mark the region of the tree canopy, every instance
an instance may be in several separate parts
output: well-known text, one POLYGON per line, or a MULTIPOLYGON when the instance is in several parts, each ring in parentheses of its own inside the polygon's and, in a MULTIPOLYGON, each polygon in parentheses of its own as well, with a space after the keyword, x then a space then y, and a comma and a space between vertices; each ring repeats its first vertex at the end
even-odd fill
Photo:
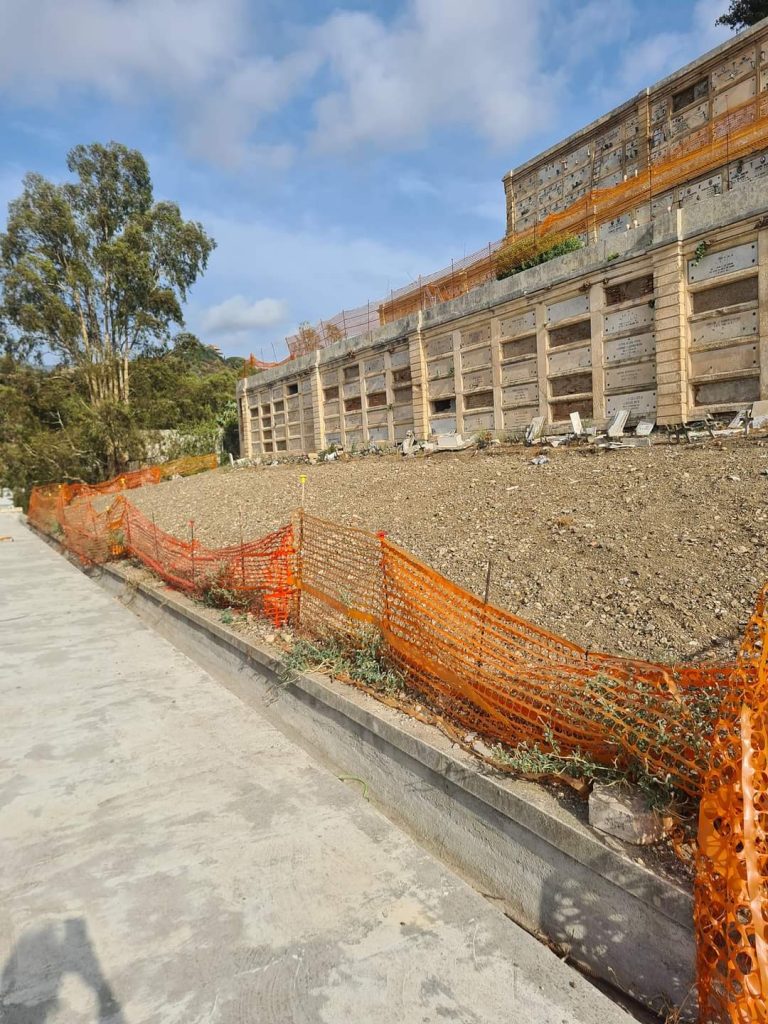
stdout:
POLYGON ((728 11, 718 18, 716 24, 721 24, 738 31, 755 24, 762 19, 768 17, 768 0, 730 0, 728 11))
POLYGON ((22 195, 10 203, 7 230, 0 237, 0 283, 3 289, 2 312, 9 327, 4 346, 16 359, 50 352, 62 365, 79 370, 91 404, 108 401, 128 403, 130 359, 169 340, 172 327, 183 325, 182 305, 191 286, 206 267, 215 243, 199 223, 184 220, 176 203, 154 201, 148 165, 141 153, 114 142, 74 147, 67 156, 67 167, 76 180, 57 185, 36 173, 26 175, 22 195))

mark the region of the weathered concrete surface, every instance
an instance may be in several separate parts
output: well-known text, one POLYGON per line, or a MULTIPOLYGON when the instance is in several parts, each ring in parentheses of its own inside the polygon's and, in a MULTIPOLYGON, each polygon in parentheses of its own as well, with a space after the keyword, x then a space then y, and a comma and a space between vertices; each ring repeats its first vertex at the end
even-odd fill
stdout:
POLYGON ((163 1022, 415 1022, 523 1020, 559 1023, 627 1020, 624 1013, 395 828, 361 798, 361 786, 340 782, 57 555, 16 520, 7 522, 16 542, 0 544, 0 961, 0 1019, 9 1024, 40 1024, 44 1021, 163 1022))

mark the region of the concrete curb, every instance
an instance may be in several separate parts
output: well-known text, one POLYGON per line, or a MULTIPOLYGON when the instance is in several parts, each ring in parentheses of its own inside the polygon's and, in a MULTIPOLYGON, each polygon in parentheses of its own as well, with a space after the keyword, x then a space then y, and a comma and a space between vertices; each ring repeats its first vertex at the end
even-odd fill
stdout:
POLYGON ((177 593, 129 581, 118 565, 108 564, 92 574, 99 583, 188 656, 336 772, 364 782, 371 800, 388 816, 490 898, 499 901, 515 923, 561 947, 572 962, 656 1010, 685 1001, 694 982, 695 951, 691 893, 629 858, 620 847, 591 829, 550 790, 535 784, 491 774, 437 731, 344 684, 312 672, 284 679, 283 664, 273 649, 244 640, 201 614, 177 593))

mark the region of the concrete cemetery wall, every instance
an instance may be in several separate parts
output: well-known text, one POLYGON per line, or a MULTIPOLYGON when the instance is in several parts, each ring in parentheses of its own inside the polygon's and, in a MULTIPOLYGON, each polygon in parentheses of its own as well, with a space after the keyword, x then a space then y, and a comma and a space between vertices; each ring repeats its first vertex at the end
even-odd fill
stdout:
MULTIPOLYGON (((761 112, 749 104, 768 91, 768 22, 763 21, 694 61, 576 133, 508 173, 504 179, 508 234, 519 233, 577 204, 588 202, 592 190, 608 189, 665 162, 684 157, 710 142, 709 126, 717 122, 721 131, 734 133, 761 112)), ((683 163, 677 185, 664 194, 651 196, 598 227, 602 239, 624 230, 627 223, 644 224, 674 204, 688 205, 747 181, 765 180, 768 175, 768 152, 764 148, 745 159, 725 160, 692 180, 683 163)))
POLYGON ((317 451, 333 444, 395 443, 412 429, 418 437, 450 432, 517 431, 539 414, 550 424, 566 423, 572 410, 599 424, 620 408, 630 411, 630 422, 643 417, 668 425, 745 407, 768 396, 768 191, 761 181, 659 215, 654 220, 501 281, 494 281, 458 298, 243 380, 238 387, 242 451, 248 456, 317 451))

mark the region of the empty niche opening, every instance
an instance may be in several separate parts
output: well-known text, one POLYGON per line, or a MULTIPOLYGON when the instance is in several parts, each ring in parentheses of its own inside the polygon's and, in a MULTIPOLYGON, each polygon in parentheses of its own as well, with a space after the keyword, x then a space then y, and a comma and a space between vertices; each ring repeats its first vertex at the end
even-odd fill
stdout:
POLYGON ((654 275, 651 274, 605 287, 605 299, 606 305, 611 306, 638 299, 653 293, 654 287, 654 275))
POLYGON ((694 84, 672 95, 672 112, 675 113, 694 102, 708 95, 709 91, 709 80, 707 76, 694 84))
POLYGON ((484 408, 488 408, 493 406, 493 392, 489 390, 466 395, 464 401, 464 406, 466 410, 484 408))
POLYGON ((299 392, 299 387, 298 383, 287 384, 287 392, 288 396, 296 396, 299 392))
POLYGON ((573 401, 571 400, 550 403, 551 415, 552 422, 567 420, 572 412, 578 412, 581 417, 585 419, 591 419, 593 416, 593 407, 592 398, 573 401))
POLYGON ((438 399, 431 401, 431 407, 433 415, 447 414, 455 412, 456 408, 455 398, 446 398, 444 399, 438 399))
POLYGON ((527 337, 504 343, 502 347, 502 357, 504 360, 526 356, 535 355, 537 351, 537 340, 535 334, 527 337))
POLYGON ((411 381, 411 371, 409 367, 404 368, 393 371, 392 376, 393 383, 396 384, 407 383, 411 381))
POLYGON ((760 396, 759 377, 721 381, 706 382, 693 386, 694 402, 696 406, 718 405, 727 406, 732 403, 734 409, 743 404, 757 400, 760 396))
POLYGON ((338 400, 339 396, 339 386, 332 386, 324 389, 323 395, 326 402, 338 400))
POLYGON ((353 366, 345 367, 343 373, 344 382, 347 383, 358 380, 360 375, 359 365, 355 365, 353 366))
POLYGON ((695 314, 733 305, 755 301, 758 299, 758 284, 757 275, 748 278, 733 282, 718 285, 712 288, 693 293, 692 298, 693 313, 695 314))
POLYGON ((583 341, 591 340, 591 323, 589 319, 586 319, 577 323, 558 328, 554 328, 549 331, 549 347, 554 348, 583 341))
POLYGON ((592 388, 592 371, 581 373, 575 373, 556 378, 550 380, 550 386, 552 397, 558 397, 568 395, 591 392, 592 388))

